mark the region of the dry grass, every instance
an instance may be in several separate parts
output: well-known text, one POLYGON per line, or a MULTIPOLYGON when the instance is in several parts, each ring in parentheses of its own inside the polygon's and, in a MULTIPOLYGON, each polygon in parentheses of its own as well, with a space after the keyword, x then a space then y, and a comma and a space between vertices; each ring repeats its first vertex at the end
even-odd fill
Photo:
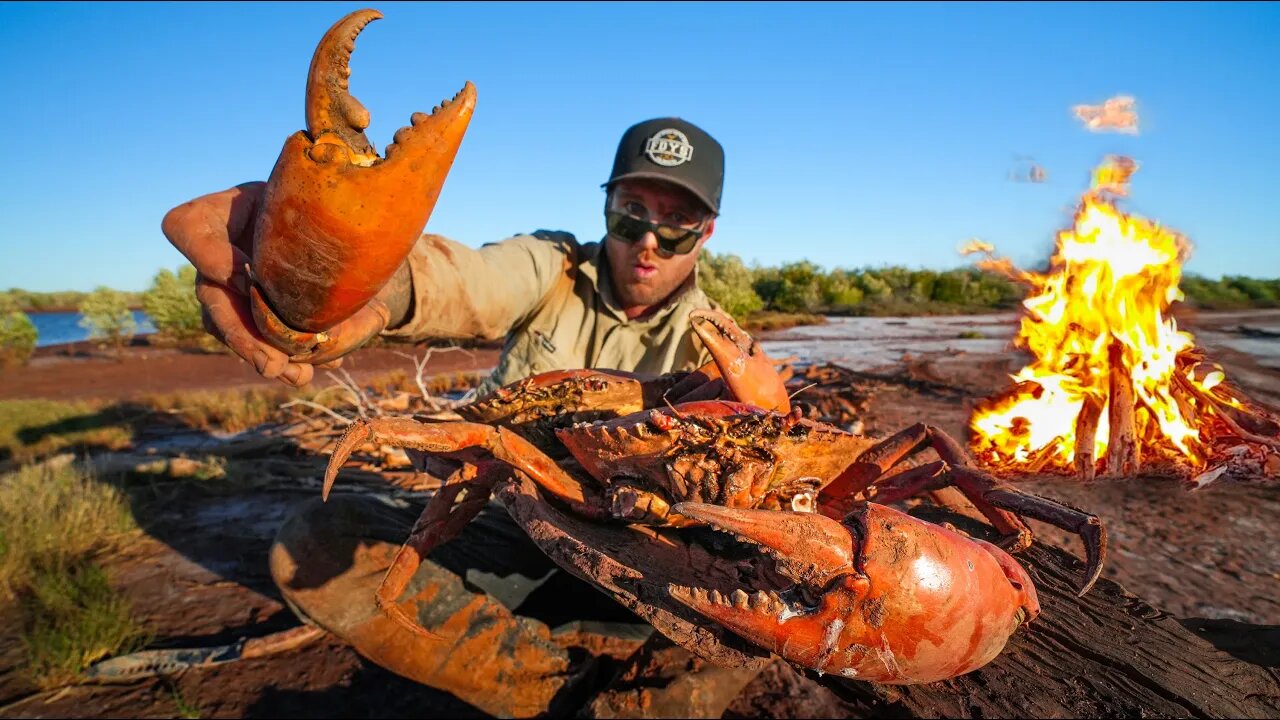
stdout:
POLYGON ((71 463, 63 462, 24 466, 17 471, 0 476, 0 597, 10 598, 33 582, 39 569, 68 567, 136 527, 126 499, 116 488, 95 481, 85 470, 71 463))
POLYGON ((42 690, 75 682, 82 671, 99 660, 140 649, 148 641, 148 635, 132 617, 129 601, 112 590, 102 569, 88 559, 66 568, 40 570, 21 603, 24 617, 23 639, 28 658, 27 673, 34 684, 42 690))
POLYGON ((228 432, 239 432, 272 420, 278 412, 279 405, 292 399, 309 399, 317 393, 312 389, 296 390, 281 386, 277 387, 182 392, 148 395, 141 400, 144 405, 160 412, 176 416, 182 423, 196 429, 205 430, 219 429, 228 432))
POLYGON ((68 448, 90 447, 117 450, 130 445, 132 441, 132 431, 123 413, 89 402, 66 402, 38 399, 0 400, 0 459, 25 462, 68 448))
POLYGON ((71 682, 85 667, 102 658, 138 648, 146 636, 130 616, 128 601, 112 592, 102 569, 94 562, 94 555, 136 527, 125 497, 113 487, 96 482, 87 471, 67 461, 24 466, 16 472, 0 475, 0 597, 18 600, 22 615, 21 634, 28 658, 27 671, 36 686, 46 688, 71 682))
POLYGON ((823 324, 827 321, 824 316, 816 314, 800 312, 796 313, 789 313, 767 310, 753 313, 742 321, 742 326, 748 333, 756 333, 775 330, 779 330, 798 326, 823 324))

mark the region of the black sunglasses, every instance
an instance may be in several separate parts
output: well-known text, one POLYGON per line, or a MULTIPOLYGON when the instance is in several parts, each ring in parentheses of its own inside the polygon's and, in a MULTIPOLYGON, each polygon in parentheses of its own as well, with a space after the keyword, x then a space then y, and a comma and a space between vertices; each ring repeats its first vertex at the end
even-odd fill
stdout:
POLYGON ((606 225, 608 233, 630 244, 634 244, 650 232, 654 234, 660 249, 666 253, 681 255, 691 252, 705 232, 705 228, 701 229, 694 229, 678 226, 655 223, 616 211, 606 211, 606 225))

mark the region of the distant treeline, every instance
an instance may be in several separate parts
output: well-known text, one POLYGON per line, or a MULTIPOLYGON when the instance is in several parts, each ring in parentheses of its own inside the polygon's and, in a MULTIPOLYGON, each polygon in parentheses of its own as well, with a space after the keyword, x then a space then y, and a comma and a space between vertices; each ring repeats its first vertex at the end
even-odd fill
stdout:
MULTIPOLYGON (((82 291, 38 292, 12 288, 6 291, 0 291, 0 303, 5 304, 6 299, 11 300, 18 308, 27 313, 38 312, 76 311, 91 293, 82 291)), ((142 292, 122 292, 129 309, 142 309, 142 292)))
MULTIPOLYGON (((736 255, 704 252, 699 262, 700 282, 706 293, 739 318, 758 310, 855 315, 955 314, 1016 308, 1027 291, 1004 277, 971 267, 943 271, 913 270, 897 266, 877 268, 827 270, 811 262, 801 261, 773 267, 746 264, 736 255)), ((1260 279, 1230 275, 1217 280, 1192 275, 1183 277, 1181 284, 1188 305, 1207 310, 1280 307, 1280 279, 1260 279)), ((15 306, 25 312, 75 311, 91 293, 78 291, 38 292, 14 288, 0 292, 0 306, 15 306)), ((121 292, 129 309, 142 309, 147 292, 155 293, 154 287, 144 292, 121 292)), ((193 288, 193 276, 183 277, 184 285, 193 288)))
MULTIPOLYGON (((844 315, 881 315, 961 314, 1016 309, 1027 289, 1004 277, 972 267, 942 271, 909 269, 901 267, 827 270, 806 260, 775 267, 749 266, 735 255, 704 252, 699 264, 700 282, 706 293, 739 318, 758 310, 844 315)), ((1205 310, 1268 308, 1280 307, 1280 279, 1265 280, 1231 275, 1217 280, 1185 275, 1181 283, 1188 305, 1205 310)))

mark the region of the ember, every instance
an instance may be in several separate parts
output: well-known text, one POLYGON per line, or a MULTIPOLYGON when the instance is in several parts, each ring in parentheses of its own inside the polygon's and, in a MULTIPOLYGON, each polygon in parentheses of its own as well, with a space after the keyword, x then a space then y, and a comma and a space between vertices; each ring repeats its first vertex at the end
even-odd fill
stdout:
POLYGON ((984 464, 997 469, 1031 472, 1074 469, 1082 479, 1092 479, 1100 468, 1107 476, 1134 475, 1141 469, 1171 469, 1180 474, 1198 472, 1197 485, 1207 484, 1229 470, 1238 475, 1277 475, 1280 468, 1280 424, 1227 383, 1221 367, 1207 361, 1190 334, 1179 330, 1168 308, 1184 296, 1180 290, 1181 267, 1192 249, 1185 237, 1154 222, 1120 211, 1115 200, 1127 195, 1128 181, 1138 165, 1128 158, 1112 156, 1099 167, 1075 214, 1073 227, 1060 232, 1047 273, 1021 271, 1007 259, 994 257, 992 246, 975 241, 961 252, 986 254, 980 264, 1030 287, 1016 345, 1032 353, 1033 361, 1013 377, 1014 387, 977 405, 971 418, 973 452, 984 464))

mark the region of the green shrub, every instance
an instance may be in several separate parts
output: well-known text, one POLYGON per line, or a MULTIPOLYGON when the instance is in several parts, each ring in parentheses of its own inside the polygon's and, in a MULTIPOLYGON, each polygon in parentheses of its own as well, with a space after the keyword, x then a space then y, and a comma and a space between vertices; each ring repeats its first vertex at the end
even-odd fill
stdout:
POLYGON ((40 572, 70 567, 106 544, 114 537, 136 527, 125 496, 113 487, 99 482, 86 470, 70 462, 58 462, 48 462, 24 466, 14 472, 0 475, 0 598, 11 598, 24 589, 37 583, 40 572))
POLYGON ((41 568, 22 603, 24 622, 22 637, 28 658, 27 673, 39 688, 54 688, 74 682, 82 671, 99 660, 140 649, 149 636, 133 618, 129 601, 112 590, 102 569, 86 559, 65 568, 41 568))
POLYGON ((91 338, 104 340, 106 345, 114 348, 117 359, 123 360, 123 348, 131 339, 136 331, 136 323, 128 304, 128 298, 125 293, 100 285, 80 303, 79 310, 82 316, 80 325, 90 330, 91 338))
POLYGON ((716 255, 704 250, 699 260, 699 285, 708 296, 717 303, 730 315, 740 320, 764 307, 764 303, 752 288, 753 272, 746 267, 738 256, 731 254, 716 255))
POLYGON ((25 364, 33 353, 38 339, 38 333, 32 321, 9 293, 0 296, 0 366, 10 367, 25 364))
POLYGON ((153 279, 151 286, 142 296, 142 307, 157 330, 158 339, 164 341, 179 342, 197 339, 204 334, 200 306, 195 295, 196 270, 192 265, 184 265, 175 273, 167 269, 160 270, 153 279))
POLYGON ((772 298, 771 309, 786 313, 805 313, 818 311, 822 303, 819 284, 822 269, 808 260, 784 264, 779 270, 777 276, 777 286, 772 298))

